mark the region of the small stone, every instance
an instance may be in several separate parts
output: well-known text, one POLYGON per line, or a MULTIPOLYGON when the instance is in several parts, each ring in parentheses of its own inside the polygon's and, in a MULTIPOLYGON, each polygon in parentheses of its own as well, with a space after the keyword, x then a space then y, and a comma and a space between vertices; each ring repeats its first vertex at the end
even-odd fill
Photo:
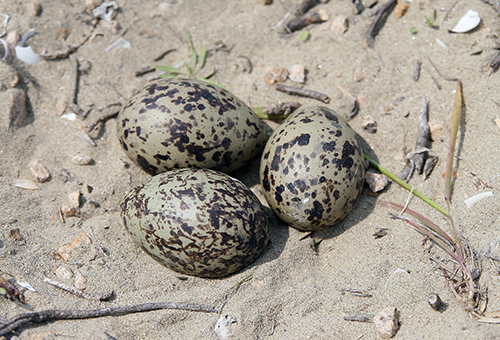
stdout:
POLYGON ((339 35, 343 35, 348 29, 349 25, 348 24, 348 20, 347 16, 337 16, 331 25, 331 30, 335 32, 335 33, 339 35))
POLYGON ((93 163, 93 159, 89 156, 81 154, 76 154, 72 159, 75 164, 83 166, 85 165, 89 165, 93 163))
POLYGON ((271 69, 270 67, 266 67, 266 83, 270 86, 276 83, 281 83, 285 81, 288 78, 289 72, 286 68, 282 67, 278 67, 276 66, 271 69))
POLYGON ((13 31, 7 34, 5 41, 10 45, 8 46, 14 47, 21 39, 21 37, 18 31, 16 30, 13 31))
POLYGON ((23 89, 12 88, 7 90, 0 93, 0 120, 2 124, 1 128, 5 130, 14 130, 24 125, 27 116, 26 103, 26 95, 23 89))
POLYGON ((262 4, 264 5, 268 5, 272 4, 273 1, 271 0, 262 0, 262 4))
POLYGON ((289 68, 289 74, 288 78, 292 81, 296 82, 297 83, 304 83, 305 81, 305 66, 303 65, 294 65, 289 68))
POLYGON ((370 133, 376 133, 377 129, 377 122, 372 116, 368 116, 366 117, 362 117, 362 125, 363 129, 370 133))
POLYGON ((70 280, 73 276, 73 274, 70 269, 65 266, 61 265, 55 271, 56 276, 60 279, 63 280, 70 280))
POLYGON ((29 163, 29 168, 36 180, 41 183, 45 182, 50 176, 50 174, 46 168, 39 161, 35 160, 34 160, 29 163))
POLYGON ((81 211, 78 207, 68 206, 65 206, 61 207, 61 212, 64 216, 65 217, 79 217, 81 213, 81 211))
POLYGON ((355 82, 359 82, 363 80, 365 76, 364 73, 358 70, 355 70, 353 74, 353 81, 355 82))
POLYGON ((370 188, 373 192, 378 192, 382 190, 389 184, 389 180, 385 175, 371 172, 366 172, 365 177, 365 179, 368 184, 370 188))
POLYGON ((34 2, 33 4, 32 2, 32 15, 36 17, 39 16, 42 11, 42 7, 40 3, 38 3, 34 2))
POLYGON ((390 338, 394 337, 397 332, 399 328, 399 319, 398 312, 396 307, 386 307, 376 314, 373 318, 373 322, 375 323, 376 327, 382 338, 390 338))
POLYGON ((16 228, 10 230, 10 235, 13 239, 17 241, 21 241, 22 239, 22 237, 20 233, 20 229, 16 228))
POLYGON ((438 311, 440 310, 442 303, 442 301, 438 294, 434 293, 433 293, 429 295, 428 301, 429 305, 435 310, 438 311))
POLYGON ((81 273, 77 272, 75 275, 75 284, 74 284, 76 288, 83 290, 86 288, 86 284, 87 280, 81 273))
POLYGON ((81 203, 80 201, 80 197, 81 195, 80 191, 76 191, 74 192, 69 194, 68 197, 69 200, 72 207, 79 208, 81 203))

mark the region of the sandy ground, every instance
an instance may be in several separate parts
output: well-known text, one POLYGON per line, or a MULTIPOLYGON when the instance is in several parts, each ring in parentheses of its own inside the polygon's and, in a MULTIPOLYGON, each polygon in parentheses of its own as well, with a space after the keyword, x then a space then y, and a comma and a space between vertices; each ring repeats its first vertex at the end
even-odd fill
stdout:
MULTIPOLYGON (((445 163, 456 83, 441 80, 430 64, 427 56, 448 76, 462 79, 466 106, 459 141, 458 172, 453 191, 452 212, 457 225, 476 250, 484 249, 500 239, 498 224, 499 199, 488 197, 468 210, 463 199, 477 194, 471 172, 493 188, 499 188, 499 127, 494 120, 499 114, 499 76, 488 67, 497 53, 491 33, 500 31, 498 13, 482 1, 414 0, 401 20, 391 14, 375 41, 374 49, 366 47, 365 34, 373 18, 355 14, 349 0, 318 4, 314 10, 323 9, 331 16, 327 22, 309 27, 310 39, 301 41, 299 32, 283 36, 273 28, 298 1, 282 0, 265 7, 260 1, 202 1, 179 0, 168 3, 132 0, 119 0, 118 32, 104 22, 98 23, 95 37, 73 53, 83 65, 87 60, 91 66, 79 79, 78 105, 85 110, 91 109, 85 120, 70 121, 59 117, 71 84, 71 64, 69 59, 42 62, 29 66, 16 59, 2 66, 2 92, 10 88, 9 72, 16 71, 28 99, 28 116, 21 127, 9 131, 7 111, 2 107, 0 143, 0 269, 22 282, 29 282, 37 292, 22 289, 30 308, 0 298, 0 317, 9 318, 23 312, 51 309, 86 309, 161 301, 200 303, 219 307, 226 293, 231 293, 222 312, 238 320, 230 326, 234 339, 378 339, 374 324, 343 321, 345 313, 374 313, 387 306, 396 306, 400 312, 402 326, 394 339, 495 339, 500 333, 499 325, 482 324, 472 319, 447 287, 445 281, 427 257, 421 235, 402 222, 389 219, 387 209, 376 204, 376 198, 363 195, 354 211, 343 221, 329 230, 314 234, 314 241, 322 240, 315 251, 304 234, 273 221, 269 245, 255 263, 236 274, 222 279, 183 278, 153 260, 132 242, 119 220, 119 203, 126 192, 149 176, 134 165, 125 168, 120 158, 126 157, 117 141, 115 118, 90 133, 96 147, 81 139, 81 131, 111 104, 123 102, 148 82, 144 77, 135 77, 133 72, 145 66, 173 65, 187 58, 187 47, 179 37, 189 31, 196 47, 212 49, 221 41, 228 47, 209 55, 206 69, 216 67, 215 79, 254 107, 293 99, 305 105, 325 105, 347 116, 351 104, 337 88, 338 83, 353 92, 361 101, 359 114, 350 123, 371 148, 371 155, 397 174, 404 165, 402 148, 413 150, 423 95, 429 100, 430 123, 444 126, 432 145, 432 152, 440 161, 428 181, 417 175, 410 183, 442 206, 445 163), (304 64, 307 70, 306 88, 322 92, 333 98, 329 104, 279 93, 265 83, 266 67, 304 64), (113 289, 116 297, 107 303, 82 299, 43 283, 44 276, 72 284, 79 273, 87 279, 87 292, 95 293, 113 289), (33 159, 42 162, 52 177, 33 192, 12 186, 15 179, 33 179, 28 165, 33 159), (482 26, 467 34, 447 33, 470 8, 480 12, 482 26), (82 217, 67 217, 64 224, 59 217, 59 206, 69 205, 68 194, 79 191, 83 194, 82 217), (75 249, 67 263, 58 256, 55 250, 77 238, 83 231, 93 242, 75 249), (428 294, 437 292, 448 306, 444 312, 435 312, 427 303, 428 294), (331 29, 332 22, 340 15, 349 17, 349 29, 343 35, 331 29), (378 131, 373 135, 362 129, 362 117, 371 116, 378 121, 378 131), (132 46, 106 53, 104 49, 123 36, 132 46), (78 153, 93 157, 93 165, 77 166, 71 159, 78 153), (412 80, 414 60, 422 61, 420 80, 412 80), (61 265, 74 274, 72 278, 60 278, 54 273, 61 265), (428 27, 423 16, 432 17, 435 11, 437 28, 428 27), (388 235, 377 240, 372 235, 380 228, 387 228, 388 235), (177 49, 155 63, 152 59, 166 49, 177 49), (12 229, 19 229, 22 238, 19 242, 9 235, 12 229), (360 290, 372 297, 358 297, 345 289, 360 290), (230 289, 251 274, 250 280, 242 284, 237 291, 230 289), (245 59, 238 56, 250 58, 253 70, 244 69, 245 59), (106 257, 96 249, 98 244, 106 249, 106 257), (471 51, 480 49, 483 53, 471 55, 471 51), (418 33, 412 36, 410 28, 415 27, 418 33), (436 43, 438 37, 447 47, 436 43)), ((218 339, 213 330, 220 315, 164 310, 139 314, 77 321, 61 321, 19 328, 20 339, 108 339, 108 334, 118 339, 218 339)), ((34 17, 32 1, 3 0, 0 12, 10 15, 7 32, 35 29, 36 35, 27 42, 37 52, 52 52, 64 47, 60 37, 67 31, 67 45, 79 43, 92 29, 81 14, 86 4, 75 0, 40 1, 42 12, 34 17)), ((500 287, 497 264, 485 259, 481 268, 480 287, 488 287, 488 310, 500 309, 500 287)), ((258 190, 258 159, 233 175, 258 190)), ((439 213, 415 198, 410 205, 447 229, 446 221, 439 213)), ((394 184, 378 197, 400 204, 405 203, 408 193, 394 184)))

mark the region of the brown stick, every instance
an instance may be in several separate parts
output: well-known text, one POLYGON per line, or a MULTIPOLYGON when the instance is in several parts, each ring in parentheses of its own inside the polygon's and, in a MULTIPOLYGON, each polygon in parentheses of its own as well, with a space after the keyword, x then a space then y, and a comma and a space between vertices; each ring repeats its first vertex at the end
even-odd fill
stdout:
POLYGON ((374 314, 362 313, 352 313, 344 316, 344 320, 348 321, 367 322, 373 322, 373 320, 374 314))
POLYGON ((295 12, 296 17, 302 16, 303 15, 315 4, 317 0, 303 0, 298 6, 295 12))
POLYGON ((307 97, 319 100, 328 103, 330 102, 330 98, 326 95, 315 91, 298 88, 284 85, 280 84, 274 84, 275 88, 280 91, 285 93, 307 97))
POLYGON ((219 312, 216 308, 209 306, 194 304, 163 302, 158 302, 156 303, 146 303, 137 305, 113 307, 89 310, 48 310, 37 312, 20 314, 4 322, 0 323, 0 336, 3 336, 14 331, 20 327, 30 323, 43 323, 48 321, 80 319, 94 318, 108 316, 117 316, 135 313, 151 311, 163 309, 173 309, 191 311, 196 312, 215 313, 219 312))
POLYGON ((497 69, 500 64, 500 53, 499 53, 490 64, 490 67, 493 69, 497 69))
POLYGON ((381 25, 388 14, 396 4, 398 0, 388 0, 386 4, 382 6, 371 25, 366 34, 366 39, 369 47, 372 48, 374 47, 374 40, 376 35, 377 35, 380 28, 379 25, 381 25))
POLYGON ((111 111, 101 116, 95 120, 95 121, 88 125, 85 131, 87 134, 91 132, 98 124, 116 116, 119 114, 120 110, 115 110, 117 111, 111 111))
POLYGON ((176 49, 169 49, 163 52, 153 59, 154 61, 158 61, 160 60, 165 56, 170 53, 174 51, 176 51, 176 49))
POLYGON ((291 33, 301 29, 304 27, 314 23, 319 23, 323 22, 327 20, 327 17, 323 12, 319 11, 320 12, 315 12, 307 13, 303 15, 292 20, 287 24, 285 26, 286 31, 291 33))
POLYGON ((77 288, 48 278, 44 278, 44 281, 49 284, 56 287, 66 291, 70 293, 80 297, 86 299, 101 301, 106 301, 110 299, 113 295, 113 290, 108 291, 103 293, 94 294, 88 293, 77 288))

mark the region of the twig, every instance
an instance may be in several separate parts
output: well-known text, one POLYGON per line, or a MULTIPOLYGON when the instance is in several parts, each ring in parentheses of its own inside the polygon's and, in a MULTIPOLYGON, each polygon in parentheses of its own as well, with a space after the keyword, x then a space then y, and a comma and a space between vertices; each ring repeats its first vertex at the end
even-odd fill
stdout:
POLYGON ((89 40, 89 39, 93 34, 95 27, 93 27, 90 33, 86 36, 84 38, 80 44, 70 46, 63 50, 59 50, 55 52, 51 53, 43 53, 39 54, 43 59, 48 60, 64 59, 74 52, 86 42, 89 40))
POLYGON ((290 33, 301 29, 304 27, 314 23, 320 23, 326 21, 328 17, 325 12, 320 10, 321 11, 307 13, 290 21, 289 23, 285 25, 285 30, 290 33))
POLYGON ((303 0, 298 6, 294 13, 296 17, 298 17, 304 15, 316 2, 316 0, 303 0))
MULTIPOLYGON (((410 168, 415 167, 419 174, 422 174, 427 156, 428 156, 429 138, 430 131, 428 123, 428 104, 425 96, 424 95, 421 114, 419 117, 419 133, 415 146, 415 153, 411 156, 409 161, 407 165, 402 170, 399 177, 404 178, 403 174, 408 173, 410 168), (420 150, 421 152, 417 152, 420 150)), ((411 177, 410 175, 404 180, 408 181, 411 177)))
POLYGON ((95 121, 88 125, 85 131, 87 134, 91 132, 98 124, 116 116, 119 114, 120 110, 116 111, 111 111, 97 118, 95 121))
POLYGON ((137 77, 141 76, 148 73, 152 72, 156 70, 156 68, 152 66, 146 66, 134 72, 134 76, 137 77))
POLYGON ((128 306, 111 307, 91 310, 48 310, 37 312, 20 314, 0 324, 0 337, 14 331, 20 327, 30 323, 43 323, 48 321, 81 319, 94 318, 108 316, 117 316, 135 313, 166 309, 173 309, 190 311, 195 312, 218 313, 218 310, 213 307, 204 305, 181 303, 161 302, 150 303, 128 306))
POLYGON ((326 95, 315 91, 298 88, 284 85, 280 84, 274 84, 275 88, 280 91, 290 94, 292 94, 315 99, 328 103, 330 102, 330 98, 326 95))
POLYGON ((352 313, 344 316, 344 320, 348 321, 365 322, 373 322, 373 320, 374 314, 362 313, 352 313))
POLYGON ((170 53, 174 51, 176 51, 176 49, 169 49, 165 51, 160 54, 153 59, 154 61, 158 61, 162 59, 165 56, 170 53))
POLYGON ((81 116, 84 112, 77 104, 78 83, 79 71, 79 63, 77 58, 72 54, 68 56, 71 62, 72 70, 70 84, 70 88, 68 97, 67 102, 67 107, 73 112, 79 116, 81 116))
POLYGON ((500 13, 500 0, 481 0, 484 2, 489 4, 494 7, 495 10, 500 13))
POLYGON ((490 64, 490 67, 493 69, 497 69, 500 64, 500 53, 498 53, 496 57, 494 59, 490 64))
POLYGON ((380 8, 380 9, 371 25, 366 34, 366 39, 369 47, 372 48, 374 47, 374 40, 376 35, 377 35, 380 28, 379 25, 382 25, 387 16, 396 4, 398 0, 388 0, 388 2, 380 8))
POLYGON ((368 293, 362 291, 348 288, 344 288, 339 290, 342 292, 347 292, 351 293, 356 296, 359 297, 372 297, 372 295, 368 293))
POLYGON ((0 275, 0 289, 2 289, 6 292, 3 294, 3 291, 1 295, 3 295, 7 298, 12 301, 18 301, 23 303, 26 304, 26 302, 23 294, 13 285, 8 281, 6 280, 0 275))
POLYGON ((417 60, 414 63, 413 74, 412 76, 414 81, 418 81, 419 79, 420 73, 421 61, 417 60))
POLYGON ((94 294, 88 293, 75 287, 47 278, 44 278, 44 282, 61 289, 66 291, 70 293, 85 299, 100 301, 106 301, 110 299, 113 295, 113 289, 103 293, 94 294))

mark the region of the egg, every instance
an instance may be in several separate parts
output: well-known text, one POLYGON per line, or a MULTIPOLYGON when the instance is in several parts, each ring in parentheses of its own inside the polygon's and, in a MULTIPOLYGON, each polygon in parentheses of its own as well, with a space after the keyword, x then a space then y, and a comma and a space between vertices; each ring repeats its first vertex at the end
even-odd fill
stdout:
POLYGON ((134 241, 155 259, 171 269, 183 274, 205 277, 222 277, 235 272, 252 263, 264 249, 269 237, 269 227, 266 213, 257 197, 243 183, 221 172, 205 169, 178 169, 151 177, 126 195, 121 205, 121 216, 123 223, 134 241))
POLYGON ((118 136, 121 146, 132 161, 151 174, 156 174, 178 168, 205 168, 218 170, 229 173, 244 165, 253 157, 259 155, 265 144, 266 136, 263 123, 245 103, 228 91, 210 83, 194 79, 174 78, 176 79, 162 79, 148 85, 131 98, 118 115, 118 136))
POLYGON ((315 106, 298 109, 274 130, 266 145, 261 159, 260 176, 265 198, 275 213, 284 221, 296 229, 307 231, 321 230, 331 226, 343 219, 354 207, 360 196, 363 187, 365 174, 363 152, 356 134, 344 119, 328 108, 315 106))

